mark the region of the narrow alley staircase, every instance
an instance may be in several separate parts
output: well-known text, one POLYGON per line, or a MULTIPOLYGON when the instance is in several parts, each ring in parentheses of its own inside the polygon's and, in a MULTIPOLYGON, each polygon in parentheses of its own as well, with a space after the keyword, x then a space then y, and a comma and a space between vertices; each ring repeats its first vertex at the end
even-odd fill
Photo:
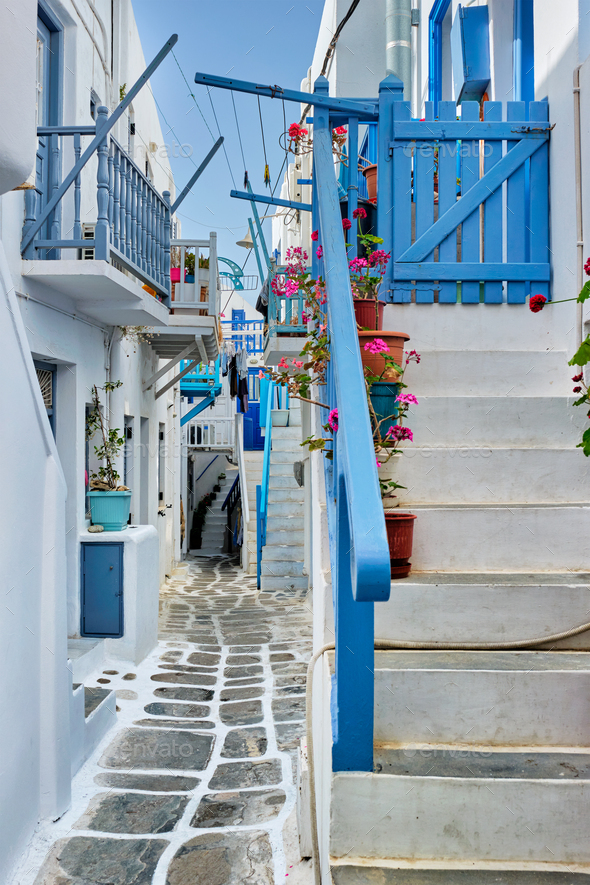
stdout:
MULTIPOLYGON (((540 349, 532 333, 522 332, 518 349, 498 351, 492 331, 478 333, 481 351, 465 351, 460 340, 438 344, 430 326, 421 347, 419 330, 408 329, 423 359, 420 367, 412 366, 405 379, 419 399, 408 419, 416 443, 405 450, 397 480, 407 487, 399 509, 416 513, 412 575, 392 582, 390 601, 375 604, 375 717, 374 772, 337 772, 332 780, 330 858, 334 885, 413 885, 570 885, 590 882, 590 819, 587 812, 590 780, 590 631, 528 649, 522 641, 559 634, 590 621, 590 596, 587 546, 580 540, 588 535, 590 464, 576 448, 585 416, 572 409, 567 353, 540 349), (421 644, 425 647, 378 651, 382 641, 421 644), (444 649, 445 643, 477 647, 444 649)), ((468 330, 458 322, 456 334, 470 341, 468 330)), ((398 314, 392 328, 408 328, 398 314)))
POLYGON ((299 487, 294 477, 293 464, 301 459, 305 453, 300 444, 302 436, 300 402, 291 398, 289 410, 289 422, 287 427, 273 426, 271 450, 266 544, 263 548, 261 578, 261 590, 271 592, 305 593, 308 587, 308 579, 304 569, 304 489, 299 487))
POLYGON ((232 468, 228 465, 225 470, 226 478, 218 481, 221 489, 207 511, 202 538, 201 548, 197 551, 193 551, 196 555, 209 556, 221 555, 227 547, 226 541, 227 525, 227 512, 222 507, 226 497, 232 486, 237 475, 237 468, 232 468))

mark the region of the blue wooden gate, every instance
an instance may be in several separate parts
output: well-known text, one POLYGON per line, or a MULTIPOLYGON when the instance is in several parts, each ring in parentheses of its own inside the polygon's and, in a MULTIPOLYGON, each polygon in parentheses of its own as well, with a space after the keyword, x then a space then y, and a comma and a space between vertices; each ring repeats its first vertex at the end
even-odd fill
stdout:
POLYGON ((394 302, 522 304, 530 292, 549 296, 550 265, 549 254, 548 142, 550 129, 547 102, 530 102, 528 120, 524 101, 506 103, 506 120, 502 120, 502 102, 484 102, 484 118, 481 122, 478 102, 463 102, 458 120, 455 102, 445 101, 438 103, 438 117, 434 119, 434 103, 426 102, 425 120, 411 120, 409 104, 390 96, 391 114, 380 116, 378 231, 392 255, 383 288, 394 302))

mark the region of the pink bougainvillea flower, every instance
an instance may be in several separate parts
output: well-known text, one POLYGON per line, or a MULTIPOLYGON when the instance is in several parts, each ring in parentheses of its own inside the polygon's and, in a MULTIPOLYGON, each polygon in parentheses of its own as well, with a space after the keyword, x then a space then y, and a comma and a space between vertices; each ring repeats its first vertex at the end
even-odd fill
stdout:
POLYGON ((328 419, 328 424, 333 432, 338 432, 338 409, 336 408, 330 411, 328 419))
POLYGON ((318 328, 318 330, 321 336, 324 332, 325 332, 327 327, 326 324, 320 324, 318 328))
POLYGON ((286 357, 282 357, 278 364, 278 368, 287 369, 289 368, 289 365, 285 358, 286 357))
POLYGON ((220 317, 223 318, 225 318, 225 314, 224 313, 220 313, 220 317))
POLYGON ((364 345, 364 349, 370 353, 376 355, 387 352, 390 350, 387 344, 380 338, 377 338, 372 341, 368 342, 364 345))
POLYGON ((397 403, 408 404, 418 404, 418 401, 415 395, 409 394, 399 394, 396 399, 397 403))
POLYGON ((303 361, 299 361, 293 358, 292 363, 295 367, 299 369, 303 367, 304 364, 303 361))
POLYGON ((352 227, 352 223, 351 222, 348 218, 344 218, 342 221, 342 226, 345 231, 347 231, 352 227))
POLYGON ((390 426, 385 436, 398 441, 406 440, 413 441, 413 433, 410 428, 399 425, 390 426))
POLYGON ((349 261, 349 270, 353 273, 360 273, 362 268, 367 268, 367 260, 363 258, 354 258, 349 261))
POLYGON ((263 379, 265 377, 265 373, 261 370, 260 369, 258 375, 259 379, 263 379))
POLYGON ((347 131, 346 127, 344 126, 338 126, 340 127, 336 127, 333 131, 335 134, 342 135, 346 135, 347 131))
POLYGON ((321 245, 317 247, 316 254, 316 255, 318 259, 321 259, 323 256, 323 249, 321 245))
POLYGON ((416 362, 418 364, 421 360, 421 356, 414 350, 413 350, 409 352, 405 352, 406 358, 406 362, 412 361, 412 360, 416 362))
POLYGON ((376 458, 376 462, 377 468, 380 468, 382 466, 377 457, 376 458))
POLYGON ((546 297, 540 294, 535 295, 530 297, 529 302, 529 307, 532 312, 536 313, 542 310, 544 306, 547 301, 546 297))
POLYGON ((365 209, 361 207, 359 207, 353 211, 353 218, 359 218, 364 219, 367 217, 367 213, 365 209))
POLYGON ((316 230, 311 233, 311 240, 313 241, 317 241, 318 239, 319 234, 319 230, 316 230))

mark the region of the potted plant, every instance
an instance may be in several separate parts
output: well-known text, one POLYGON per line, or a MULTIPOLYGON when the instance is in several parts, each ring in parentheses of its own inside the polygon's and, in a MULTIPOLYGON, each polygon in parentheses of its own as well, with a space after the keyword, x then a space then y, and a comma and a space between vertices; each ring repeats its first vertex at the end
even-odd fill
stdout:
POLYGON ((119 484, 120 477, 113 464, 125 442, 118 429, 110 429, 101 409, 99 390, 110 392, 122 386, 121 380, 114 382, 106 382, 104 387, 92 386, 92 399, 93 407, 86 420, 86 439, 91 440, 98 431, 102 439, 101 444, 93 447, 97 457, 102 463, 97 473, 91 474, 89 496, 92 524, 102 525, 105 531, 120 531, 126 529, 130 511, 131 491, 125 486, 119 484))
MULTIPOLYGON (((361 330, 381 330, 383 321, 383 314, 385 303, 378 298, 378 294, 389 258, 389 254, 374 247, 383 243, 382 239, 371 234, 362 232, 361 222, 368 217, 365 208, 359 207, 353 211, 353 218, 357 220, 358 229, 357 238, 364 256, 351 259, 349 265, 351 284, 356 321, 361 330)), ((353 224, 346 217, 343 221, 343 228, 346 234, 353 224)))

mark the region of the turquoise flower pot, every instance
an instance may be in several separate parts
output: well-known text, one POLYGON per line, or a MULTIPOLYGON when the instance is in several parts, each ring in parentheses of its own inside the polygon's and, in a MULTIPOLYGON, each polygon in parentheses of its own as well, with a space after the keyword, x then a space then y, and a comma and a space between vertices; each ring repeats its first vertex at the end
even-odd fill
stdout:
POLYGON ((91 491, 87 493, 90 500, 91 520, 94 525, 102 525, 105 531, 119 531, 127 529, 132 491, 91 491))
MULTIPOLYGON (((376 382, 371 385, 370 393, 371 402, 378 422, 392 415, 392 423, 395 423, 395 419, 398 415, 398 407, 396 400, 401 388, 399 384, 390 382, 376 382)), ((384 423, 381 427, 381 434, 384 435, 388 428, 384 423)))

